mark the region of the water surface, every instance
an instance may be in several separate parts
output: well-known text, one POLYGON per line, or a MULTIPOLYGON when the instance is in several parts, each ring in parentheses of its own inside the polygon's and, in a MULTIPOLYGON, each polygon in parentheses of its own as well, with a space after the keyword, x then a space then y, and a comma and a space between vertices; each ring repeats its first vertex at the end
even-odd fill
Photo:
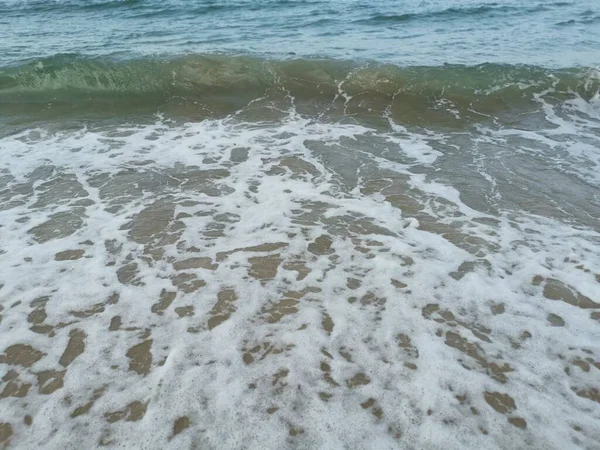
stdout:
POLYGON ((19 449, 141 448, 404 449, 597 449, 600 441, 600 53, 600 3, 579 1, 322 1, 0 1, 0 446, 19 449))

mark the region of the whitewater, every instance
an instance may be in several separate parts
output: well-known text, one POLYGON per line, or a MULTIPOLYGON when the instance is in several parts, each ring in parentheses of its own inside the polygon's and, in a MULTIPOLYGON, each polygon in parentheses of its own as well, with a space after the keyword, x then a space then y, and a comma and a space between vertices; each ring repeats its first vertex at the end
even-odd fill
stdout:
POLYGON ((393 2, 198 1, 0 1, 0 448, 23 449, 141 448, 154 449, 599 449, 600 431, 600 143, 599 8, 586 2, 469 1, 393 2))

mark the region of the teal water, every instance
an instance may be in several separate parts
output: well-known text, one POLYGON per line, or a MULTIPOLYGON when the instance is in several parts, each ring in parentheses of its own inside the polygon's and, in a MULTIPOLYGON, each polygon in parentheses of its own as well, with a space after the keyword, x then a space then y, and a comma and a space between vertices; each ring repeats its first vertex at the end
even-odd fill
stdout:
POLYGON ((217 449, 598 450, 600 429, 600 1, 504 0, 303 1, 265 0, 182 1, 0 0, 0 449, 217 449))
POLYGON ((128 59, 143 56, 169 56, 190 53, 218 53, 267 56, 272 58, 317 57, 357 60, 373 60, 401 65, 479 64, 487 63, 529 64, 550 67, 591 66, 600 62, 600 4, 594 1, 518 0, 488 1, 477 0, 331 1, 259 0, 188 1, 170 0, 107 1, 95 0, 1 0, 0 5, 0 66, 15 65, 27 60, 62 54, 73 54, 128 59))

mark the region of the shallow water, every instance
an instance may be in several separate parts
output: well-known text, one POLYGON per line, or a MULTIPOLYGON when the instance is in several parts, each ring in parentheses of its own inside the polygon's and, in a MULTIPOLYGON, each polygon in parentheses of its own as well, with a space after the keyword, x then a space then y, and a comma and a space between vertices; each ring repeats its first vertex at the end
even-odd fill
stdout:
POLYGON ((540 3, 410 2, 400 8, 388 2, 359 3, 239 2, 190 5, 171 2, 0 1, 0 40, 0 139, 0 446, 11 448, 217 448, 596 449, 600 440, 600 81, 588 46, 571 42, 598 42, 595 23, 568 22, 582 9, 590 18, 599 13, 583 2, 540 3), (402 42, 401 34, 436 25, 449 42, 463 31, 471 47, 445 52, 427 32, 421 45, 400 56, 386 42, 402 42), (556 40, 554 56, 537 60, 549 35, 556 40), (330 20, 321 24, 305 23, 312 10, 330 20), (487 45, 512 28, 514 39, 487 45), (369 54, 368 62, 353 45, 359 42, 369 54), (514 31, 527 24, 539 34, 514 31), (183 45, 194 34, 201 44, 183 45), (193 29, 203 17, 204 33, 193 29), (124 33, 139 33, 123 43, 124 33))

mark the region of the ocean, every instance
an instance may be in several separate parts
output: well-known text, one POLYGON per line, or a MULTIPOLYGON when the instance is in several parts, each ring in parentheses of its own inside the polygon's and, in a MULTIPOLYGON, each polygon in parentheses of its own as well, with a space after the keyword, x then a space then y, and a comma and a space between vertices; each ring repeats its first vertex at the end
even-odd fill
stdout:
POLYGON ((509 0, 219 0, 0 0, 0 448, 42 449, 590 449, 600 449, 600 1, 509 0))

